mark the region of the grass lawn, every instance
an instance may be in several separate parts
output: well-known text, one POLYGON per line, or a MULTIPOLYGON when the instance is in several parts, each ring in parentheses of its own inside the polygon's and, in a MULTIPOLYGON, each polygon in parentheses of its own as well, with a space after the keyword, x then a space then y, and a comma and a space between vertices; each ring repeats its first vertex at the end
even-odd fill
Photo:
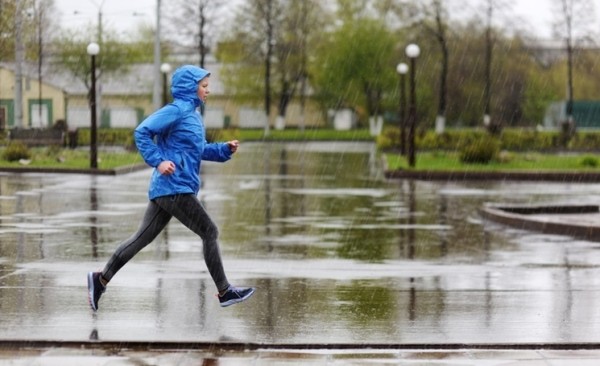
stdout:
MULTIPOLYGON (((419 152, 416 157, 416 170, 453 171, 471 171, 475 172, 496 171, 560 171, 591 172, 600 171, 600 157, 590 153, 578 154, 509 153, 500 160, 495 160, 487 164, 467 164, 460 162, 458 152, 419 152)), ((90 167, 89 148, 73 149, 44 148, 29 148, 32 156, 26 164, 18 161, 10 162, 0 158, 0 169, 4 167, 56 168, 69 169, 86 169, 90 167)), ((98 151, 98 168, 107 170, 131 165, 144 163, 138 152, 125 150, 112 152, 98 151)), ((385 157, 389 170, 408 169, 407 158, 395 153, 386 153, 385 157)), ((4 149, 0 148, 0 156, 4 149)))
MULTIPOLYGON (((330 129, 322 129, 309 128, 305 130, 293 129, 279 130, 271 129, 269 135, 265 137, 263 129, 228 129, 211 131, 209 135, 215 141, 226 141, 238 138, 242 142, 247 141, 288 141, 293 142, 316 141, 375 141, 367 129, 355 129, 347 131, 338 131, 330 129)), ((0 168, 41 168, 64 169, 86 169, 90 168, 89 147, 73 150, 54 147, 28 148, 31 158, 26 161, 14 161, 10 162, 1 157, 7 147, 0 147, 0 168)), ((98 151, 98 168, 108 170, 130 165, 143 163, 142 159, 137 152, 120 151, 116 152, 108 152, 98 151)), ((130 131, 121 132, 121 134, 130 135, 130 131)))
MULTIPOLYGON (((89 149, 78 149, 74 150, 68 149, 46 148, 29 148, 32 156, 27 162, 22 162, 16 161, 10 162, 0 158, 0 168, 11 167, 50 168, 73 169, 86 169, 90 167, 90 154, 89 149)), ((113 169, 134 164, 144 163, 138 152, 121 151, 115 152, 106 152, 98 151, 98 169, 113 169)), ((0 154, 2 153, 2 149, 0 149, 0 154)))
POLYGON ((287 141, 291 142, 318 141, 373 141, 376 139, 370 133, 368 129, 336 130, 331 129, 307 128, 303 131, 299 129, 293 128, 282 130, 278 130, 271 128, 267 137, 262 129, 228 129, 209 131, 209 135, 216 141, 223 141, 235 139, 242 141, 287 141))
MULTIPOLYGON (((531 153, 510 153, 501 160, 495 160, 487 164, 466 164, 461 162, 458 153, 450 152, 424 152, 416 154, 416 159, 415 170, 452 171, 470 171, 474 172, 499 171, 529 171, 546 172, 559 171, 590 172, 600 171, 600 156, 596 156, 589 153, 583 154, 553 154, 531 153)), ((409 169, 407 158, 397 154, 391 154, 389 153, 385 155, 389 170, 409 169)))

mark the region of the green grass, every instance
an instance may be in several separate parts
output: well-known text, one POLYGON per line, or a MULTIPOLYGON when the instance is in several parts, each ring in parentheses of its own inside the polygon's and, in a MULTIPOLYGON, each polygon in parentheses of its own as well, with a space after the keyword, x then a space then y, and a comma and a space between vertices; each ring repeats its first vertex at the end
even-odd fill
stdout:
POLYGON ((266 137, 263 129, 229 129, 208 131, 208 134, 216 141, 222 141, 236 139, 243 141, 286 141, 290 142, 317 141, 375 141, 375 139, 370 133, 368 129, 356 129, 345 131, 340 131, 329 129, 308 128, 303 131, 299 129, 293 129, 279 130, 271 129, 266 137))
MULTIPOLYGON (((286 141, 293 142, 316 141, 374 141, 374 137, 370 136, 369 129, 357 129, 346 131, 338 131, 330 129, 322 129, 308 128, 303 131, 296 129, 277 130, 271 129, 269 135, 265 137, 263 129, 229 129, 208 131, 209 138, 214 141, 226 141, 238 138, 241 142, 260 141, 286 141)), ((28 164, 23 164, 18 161, 8 162, 1 157, 7 146, 0 147, 0 169, 4 167, 20 168, 86 169, 90 168, 89 148, 85 148, 73 150, 54 147, 36 148, 29 148, 32 156, 28 164)), ((99 152, 98 168, 107 170, 144 162, 137 152, 99 152)), ((104 143, 108 145, 123 145, 126 138, 131 135, 131 131, 116 130, 106 132, 100 136, 108 140, 100 139, 99 143, 104 143), (119 136, 120 140, 114 136, 119 136)), ((82 129, 79 136, 86 142, 86 129, 82 129)))
MULTIPOLYGON (((415 170, 458 171, 600 171, 600 157, 592 154, 553 154, 531 153, 513 153, 505 154, 502 159, 493 161, 488 164, 465 164, 459 161, 459 154, 454 152, 436 152, 421 152, 417 154, 415 170)), ((28 165, 24 165, 16 161, 11 163, 0 158, 0 168, 5 167, 58 168, 71 169, 86 169, 90 167, 89 149, 84 148, 75 150, 52 148, 31 148, 32 157, 28 165)), ((136 151, 108 152, 99 151, 98 155, 99 161, 98 165, 99 169, 113 169, 134 164, 142 164, 143 160, 136 151)), ((408 169, 407 159, 397 154, 386 153, 386 158, 389 170, 408 169)), ((289 131, 288 138, 299 131, 289 131)), ((345 136, 357 138, 357 135, 349 134, 345 136)), ((4 149, 0 148, 0 157, 4 149)), ((245 139, 241 141, 249 141, 253 139, 245 139)))
MULTIPOLYGON (((82 150, 78 149, 77 150, 50 148, 29 148, 32 155, 29 164, 23 164, 18 161, 10 162, 0 158, 0 168, 7 167, 51 168, 74 169, 86 169, 90 167, 90 154, 89 149, 82 150)), ((134 164, 139 164, 144 162, 137 152, 98 152, 98 169, 113 169, 134 164)), ((3 150, 4 149, 0 149, 0 156, 3 150)))
MULTIPOLYGON (((590 154, 570 155, 531 153, 511 153, 503 158, 502 161, 495 160, 487 164, 465 164, 459 161, 459 153, 449 152, 424 152, 417 154, 414 170, 452 171, 465 171, 482 172, 491 171, 545 171, 549 172, 554 171, 575 171, 579 172, 600 171, 599 157, 590 154)), ((401 155, 393 154, 386 154, 385 156, 389 170, 409 169, 407 159, 401 155)))

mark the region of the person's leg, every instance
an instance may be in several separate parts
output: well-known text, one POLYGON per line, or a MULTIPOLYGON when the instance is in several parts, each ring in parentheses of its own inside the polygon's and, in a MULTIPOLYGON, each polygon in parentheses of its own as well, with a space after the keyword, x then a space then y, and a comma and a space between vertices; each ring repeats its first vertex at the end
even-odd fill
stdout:
POLYGON ((93 311, 97 311, 100 297, 104 292, 108 283, 117 272, 120 269, 137 253, 155 239, 157 236, 167 224, 172 216, 167 212, 163 210, 155 203, 151 201, 149 203, 140 226, 135 234, 120 244, 111 257, 102 272, 89 272, 87 277, 88 289, 88 301, 93 311))
POLYGON ((172 216, 153 201, 150 201, 148 205, 142 221, 136 233, 119 245, 103 269, 100 280, 105 284, 109 282, 118 271, 132 258, 141 250, 155 239, 168 223, 172 216))
POLYGON ((196 196, 192 194, 185 194, 175 196, 163 197, 156 199, 156 203, 164 210, 176 218, 184 225, 201 237, 203 244, 203 252, 206 265, 213 280, 219 292, 221 293, 228 289, 230 285, 224 271, 218 241, 218 229, 196 196))

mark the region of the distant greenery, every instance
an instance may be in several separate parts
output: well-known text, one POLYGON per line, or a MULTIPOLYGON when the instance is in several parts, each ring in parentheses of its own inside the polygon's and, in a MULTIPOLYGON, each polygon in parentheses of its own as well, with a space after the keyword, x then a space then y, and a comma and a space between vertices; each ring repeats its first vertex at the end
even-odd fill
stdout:
POLYGON ((265 136, 263 129, 227 129, 223 130, 215 130, 207 132, 209 139, 216 141, 225 141, 233 139, 237 139, 241 141, 339 141, 374 141, 375 137, 371 136, 368 129, 358 129, 343 131, 328 129, 306 129, 303 131, 299 129, 273 130, 275 129, 270 130, 268 136, 265 136))
POLYGON ((31 159, 31 153, 25 144, 19 141, 14 141, 9 143, 6 148, 2 152, 2 160, 11 162, 18 161, 22 159, 31 159))
MULTIPOLYGON (((85 149, 64 149, 56 147, 29 148, 29 158, 26 158, 14 161, 9 161, 5 159, 0 159, 0 169, 4 167, 57 168, 66 169, 86 169, 90 167, 90 159, 89 150, 85 149)), ((144 162, 137 152, 124 151, 116 152, 106 152, 100 151, 98 154, 98 169, 114 169, 120 167, 136 164, 141 164, 144 162)), ((0 151, 3 154, 7 147, 2 147, 0 151)))
MULTIPOLYGON (((134 148, 133 129, 129 128, 101 128, 97 130, 97 137, 98 145, 115 146, 121 146, 127 148, 134 148)), ((77 146, 89 146, 90 142, 90 128, 79 128, 77 131, 77 146)))
MULTIPOLYGON (((265 136, 263 129, 233 129, 211 130, 207 130, 207 140, 212 141, 226 141, 236 139, 242 141, 374 141, 375 139, 367 129, 357 129, 346 131, 340 131, 329 129, 317 129, 311 128, 304 131, 297 129, 276 130, 271 129, 268 136, 265 136)), ((109 146, 122 146, 128 148, 135 148, 133 137, 133 130, 121 128, 115 129, 102 128, 98 130, 98 144, 109 146)), ((89 145, 90 137, 90 131, 87 127, 78 129, 77 146, 85 146, 89 145)))
MULTIPOLYGON (((587 154, 571 154, 567 155, 561 154, 523 153, 502 153, 495 159, 486 164, 464 163, 460 161, 460 152, 445 152, 437 151, 435 152, 425 152, 417 154, 415 169, 422 170, 447 171, 471 171, 475 172, 488 171, 530 171, 534 172, 553 171, 573 171, 577 172, 594 171, 598 171, 598 158, 587 154)), ((409 169, 407 161, 403 156, 396 154, 385 154, 388 170, 409 169)))
MULTIPOLYGON (((242 141, 376 141, 379 148, 383 150, 391 149, 399 147, 400 133, 398 127, 388 126, 378 138, 371 136, 368 129, 357 129, 340 131, 328 128, 308 128, 303 131, 297 128, 288 128, 282 131, 271 128, 267 137, 262 129, 239 129, 235 128, 207 130, 207 140, 212 141, 224 141, 235 139, 242 141)), ((540 151, 556 149, 594 150, 600 147, 600 131, 579 131, 566 147, 562 145, 560 133, 556 131, 539 131, 531 129, 513 128, 503 130, 499 137, 500 149, 515 151, 522 150, 533 150, 540 151)), ((489 134, 483 129, 464 128, 466 129, 448 129, 442 134, 436 134, 434 130, 419 131, 416 138, 416 145, 418 149, 433 150, 441 149, 446 150, 455 150, 468 143, 485 139, 489 134)), ((122 146, 128 148, 134 148, 133 129, 129 128, 99 128, 97 137, 99 145, 116 146, 122 146)), ((79 128, 77 134, 77 146, 89 146, 90 136, 90 128, 79 128)))
POLYGON ((483 138, 463 143, 459 148, 461 162, 474 164, 481 163, 488 163, 496 157, 499 151, 500 144, 498 140, 490 135, 483 136, 483 138))
MULTIPOLYGON (((4 140, 0 147, 0 156, 10 156, 11 159, 0 158, 0 167, 26 167, 80 169, 90 168, 89 148, 90 130, 83 128, 78 130, 77 137, 77 149, 71 149, 56 147, 29 148, 25 150, 21 147, 18 148, 18 157, 13 160, 12 156, 16 156, 14 149, 8 141, 4 140), (9 154, 5 154, 8 150, 9 154)), ((368 130, 337 131, 328 129, 307 129, 303 132, 297 129, 277 130, 271 130, 268 136, 264 137, 264 130, 260 129, 253 130, 223 129, 225 130, 207 130, 207 139, 215 141, 225 141, 233 139, 237 139, 243 142, 260 141, 374 141, 368 130)), ((111 169, 134 164, 142 164, 143 160, 135 148, 132 129, 108 129, 102 128, 98 130, 99 161, 98 165, 99 169, 111 169), (123 151, 113 152, 104 152, 102 148, 111 146, 123 147, 123 151)))
MULTIPOLYGON (((600 155, 594 155, 600 146, 600 131, 580 131, 565 144, 559 131, 540 131, 528 129, 504 129, 499 137, 492 137, 484 129, 450 129, 441 134, 437 134, 433 131, 426 131, 419 134, 416 139, 416 163, 414 169, 423 170, 458 171, 500 171, 505 170, 542 171, 563 170, 576 171, 596 171, 600 163, 600 155)), ((377 140, 378 148, 384 152, 389 170, 409 169, 407 159, 399 154, 399 130, 389 126, 377 140)))
MULTIPOLYGON (((537 171, 567 170, 574 171, 594 171, 600 168, 600 153, 597 157, 594 153, 600 146, 600 132, 592 131, 581 131, 565 146, 561 146, 560 133, 551 131, 540 131, 520 129, 505 129, 498 138, 492 138, 483 130, 472 129, 448 130, 440 136, 433 131, 420 132, 417 139, 417 154, 416 169, 464 171, 524 170, 537 171), (477 158, 474 154, 485 157, 485 159, 477 158), (485 149, 481 147, 493 147, 493 149, 485 149)), ((282 131, 271 129, 269 135, 265 137, 263 129, 231 129, 206 131, 210 141, 225 141, 238 138, 241 142, 260 141, 288 141, 292 142, 315 141, 363 141, 367 142, 375 140, 366 129, 339 131, 328 129, 287 129, 282 131)), ((78 149, 64 149, 59 147, 29 148, 26 155, 19 149, 22 159, 10 162, 5 158, 0 159, 0 167, 44 167, 82 169, 89 168, 89 129, 80 129, 78 135, 78 149)), ((99 169, 112 169, 133 164, 143 164, 143 160, 135 149, 131 129, 98 129, 99 169), (119 152, 107 152, 105 148, 110 146, 124 147, 119 152)), ((378 147, 384 154, 390 170, 407 169, 407 159, 399 154, 398 145, 399 131, 389 126, 377 140, 378 147)), ((6 153, 8 144, 5 139, 0 149, 0 156, 15 155, 6 153)))
MULTIPOLYGON (((565 144, 560 132, 554 131, 517 128, 507 128, 496 138, 499 150, 518 151, 545 151, 549 152, 562 151, 594 151, 600 149, 600 131, 596 130, 579 131, 565 144)), ((437 134, 434 130, 419 131, 415 140, 417 151, 432 150, 438 150, 455 151, 470 143, 481 141, 489 137, 488 131, 481 129, 467 128, 465 129, 447 129, 443 134, 437 134)), ((400 145, 400 133, 398 128, 389 126, 385 128, 383 132, 377 139, 378 148, 382 150, 398 149, 400 145)))

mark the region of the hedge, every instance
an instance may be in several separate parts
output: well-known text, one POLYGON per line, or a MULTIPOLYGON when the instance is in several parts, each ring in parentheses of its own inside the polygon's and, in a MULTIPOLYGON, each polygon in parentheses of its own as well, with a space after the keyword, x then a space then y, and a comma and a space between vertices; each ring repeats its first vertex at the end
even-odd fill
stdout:
MULTIPOLYGON (((499 136, 495 137, 499 143, 499 149, 513 151, 578 151, 595 151, 600 150, 600 131, 588 130, 576 132, 565 147, 563 137, 559 131, 540 131, 532 129, 504 129, 499 136)), ((415 148, 422 150, 448 150, 457 151, 464 146, 487 138, 490 134, 484 129, 448 129, 439 135, 434 130, 419 131, 415 139, 415 148)), ((378 147, 383 150, 398 149, 400 145, 400 133, 398 127, 386 127, 377 140, 378 147)))

